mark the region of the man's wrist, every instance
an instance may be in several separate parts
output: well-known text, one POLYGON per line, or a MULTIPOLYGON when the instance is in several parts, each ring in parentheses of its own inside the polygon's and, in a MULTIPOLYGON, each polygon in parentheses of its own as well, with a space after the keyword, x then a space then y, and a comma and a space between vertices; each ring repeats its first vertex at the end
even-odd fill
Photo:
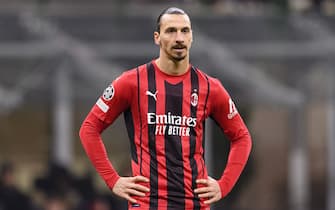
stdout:
POLYGON ((222 179, 218 180, 218 183, 220 187, 221 193, 221 199, 225 197, 229 192, 230 191, 229 186, 229 185, 225 179, 224 178, 220 178, 222 179))
POLYGON ((116 172, 115 175, 112 176, 106 180, 106 183, 108 187, 112 190, 116 182, 119 180, 120 177, 116 172))

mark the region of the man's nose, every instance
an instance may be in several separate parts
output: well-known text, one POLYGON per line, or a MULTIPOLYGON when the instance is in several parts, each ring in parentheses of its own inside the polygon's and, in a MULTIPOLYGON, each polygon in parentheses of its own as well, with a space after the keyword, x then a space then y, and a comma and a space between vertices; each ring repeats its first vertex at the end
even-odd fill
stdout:
POLYGON ((176 41, 177 43, 181 43, 184 42, 184 38, 185 40, 184 35, 181 31, 178 31, 176 35, 176 41))

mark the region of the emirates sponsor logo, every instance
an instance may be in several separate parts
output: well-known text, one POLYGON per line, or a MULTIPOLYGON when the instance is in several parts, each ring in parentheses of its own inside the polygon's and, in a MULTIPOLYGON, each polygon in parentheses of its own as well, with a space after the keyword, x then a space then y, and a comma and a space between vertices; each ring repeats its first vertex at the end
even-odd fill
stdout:
POLYGON ((196 123, 196 118, 189 117, 185 116, 172 115, 171 112, 168 112, 168 114, 158 115, 157 115, 154 113, 148 113, 147 116, 148 120, 148 124, 156 124, 175 125, 182 126, 195 127, 197 122, 196 123))
POLYGON ((147 121, 149 125, 156 125, 155 131, 155 135, 161 135, 182 136, 190 136, 190 127, 196 127, 197 123, 196 118, 189 117, 187 116, 182 116, 174 115, 169 112, 167 113, 169 114, 157 115, 154 113, 147 113, 147 121))

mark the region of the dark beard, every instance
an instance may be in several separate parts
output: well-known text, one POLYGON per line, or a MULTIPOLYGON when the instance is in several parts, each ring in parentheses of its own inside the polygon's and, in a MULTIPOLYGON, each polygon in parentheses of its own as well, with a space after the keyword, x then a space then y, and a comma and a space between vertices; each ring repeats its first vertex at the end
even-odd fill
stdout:
POLYGON ((169 54, 170 59, 174 61, 174 62, 178 62, 184 60, 186 57, 186 55, 182 56, 183 55, 180 55, 176 54, 178 55, 169 54))
POLYGON ((184 56, 175 57, 177 56, 171 56, 172 60, 176 62, 178 62, 184 60, 186 57, 186 55, 184 56))
POLYGON ((178 54, 177 52, 176 56, 172 51, 171 53, 166 50, 165 51, 171 61, 172 60, 174 62, 179 62, 183 60, 187 57, 187 54, 183 56, 182 54, 178 54))

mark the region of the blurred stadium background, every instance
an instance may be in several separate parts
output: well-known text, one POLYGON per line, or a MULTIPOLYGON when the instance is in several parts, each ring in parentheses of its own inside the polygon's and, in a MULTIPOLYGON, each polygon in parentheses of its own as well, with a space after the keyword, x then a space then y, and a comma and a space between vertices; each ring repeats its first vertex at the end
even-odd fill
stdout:
MULTIPOLYGON (((126 210, 125 203, 113 197, 92 167, 81 146, 78 135, 81 122, 106 86, 123 71, 149 61, 158 55, 158 49, 152 41, 156 17, 167 6, 177 6, 186 10, 191 16, 195 40, 191 52, 191 62, 211 75, 219 78, 233 97, 249 128, 253 138, 254 146, 249 162, 237 185, 228 197, 212 207, 216 210, 335 210, 335 4, 334 0, 183 0, 176 1, 149 0, 95 0, 0 0, 0 147, 1 183, 12 182, 17 189, 13 196, 6 197, 4 187, 0 186, 0 210, 30 209, 61 210, 126 210), (4 207, 10 197, 16 201, 10 209, 4 207), (25 206, 17 207, 18 201, 25 202, 25 206)), ((114 125, 103 134, 111 160, 121 175, 130 175, 130 166, 129 144, 121 116, 114 125)), ((229 145, 215 125, 209 120, 207 131, 206 159, 211 176, 219 177, 226 163, 226 155, 229 145)))

